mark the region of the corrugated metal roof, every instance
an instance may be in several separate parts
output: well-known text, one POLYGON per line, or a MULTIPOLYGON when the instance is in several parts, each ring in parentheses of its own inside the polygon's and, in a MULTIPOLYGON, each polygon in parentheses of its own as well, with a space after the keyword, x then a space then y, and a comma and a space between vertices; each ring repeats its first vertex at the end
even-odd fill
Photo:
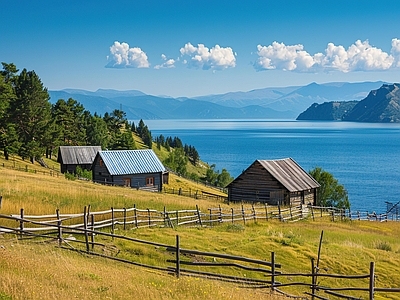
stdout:
POLYGON ((143 150, 126 150, 100 151, 99 154, 104 163, 111 175, 121 175, 134 174, 153 173, 164 172, 165 168, 152 149, 145 149, 143 150))
POLYGON ((284 158, 286 159, 272 160, 257 160, 261 165, 290 192, 301 191, 310 189, 320 187, 320 184, 310 175, 303 169, 291 158, 284 158))
POLYGON ((62 155, 58 157, 58 161, 64 164, 92 164, 97 153, 101 150, 101 146, 59 146, 59 153, 62 155))

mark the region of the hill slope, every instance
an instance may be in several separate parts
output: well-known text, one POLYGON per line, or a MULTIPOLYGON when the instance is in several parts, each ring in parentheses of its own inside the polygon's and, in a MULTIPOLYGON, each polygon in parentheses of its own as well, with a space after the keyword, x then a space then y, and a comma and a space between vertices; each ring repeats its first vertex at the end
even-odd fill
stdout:
POLYGON ((383 123, 392 122, 400 122, 400 84, 396 83, 394 84, 383 84, 379 89, 373 90, 369 93, 367 97, 360 101, 336 102, 326 102, 322 104, 314 103, 305 111, 298 116, 296 120, 339 120, 361 122, 379 122, 383 123))
POLYGON ((343 120, 349 121, 370 122, 400 122, 400 83, 389 85, 385 84, 380 89, 371 91, 367 97, 356 105, 348 114, 343 117, 343 120))

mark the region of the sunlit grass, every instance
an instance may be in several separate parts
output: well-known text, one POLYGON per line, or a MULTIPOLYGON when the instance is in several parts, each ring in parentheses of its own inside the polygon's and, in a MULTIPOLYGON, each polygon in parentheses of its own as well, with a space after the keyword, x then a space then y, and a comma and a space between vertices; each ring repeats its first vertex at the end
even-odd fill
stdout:
MULTIPOLYGON (((400 222, 390 222, 384 223, 360 221, 333 222, 316 218, 314 222, 310 219, 294 223, 284 223, 274 220, 231 224, 227 222, 217 226, 201 228, 156 228, 123 231, 119 226, 116 233, 174 246, 176 235, 180 235, 182 248, 244 256, 270 261, 271 252, 275 252, 277 262, 283 266, 281 271, 285 273, 311 273, 311 258, 317 259, 320 236, 324 232, 319 263, 320 273, 351 274, 368 274, 370 261, 376 263, 376 287, 400 287, 400 222)), ((21 241, 0 235, 0 267, 2 279, 0 283, 0 299, 68 299, 72 298, 123 299, 135 291, 135 295, 147 299, 235 299, 266 298, 266 291, 244 289, 235 285, 184 277, 179 280, 170 275, 152 272, 148 270, 62 250, 54 244, 45 244, 34 241, 21 241)), ((78 213, 83 211, 84 206, 90 205, 93 211, 136 206, 159 210, 194 209, 196 205, 206 212, 208 208, 229 205, 212 201, 159 193, 150 193, 128 188, 106 186, 84 181, 70 181, 65 178, 8 169, 0 166, 0 194, 3 198, 0 214, 19 214, 21 207, 27 215, 54 214, 57 208, 63 213, 78 213)), ((108 240, 109 250, 118 249, 121 256, 151 265, 164 264, 165 254, 155 248, 125 242, 108 240)), ((350 285, 368 287, 368 281, 351 282, 333 279, 319 278, 320 284, 345 286, 350 285)), ((309 289, 296 287, 284 290, 301 295, 309 289)), ((400 299, 400 295, 380 293, 375 297, 400 299)), ((171 176, 171 185, 183 183, 185 179, 171 176)), ((189 182, 185 183, 192 188, 203 188, 189 182)), ((299 280, 284 277, 282 281, 299 280)))

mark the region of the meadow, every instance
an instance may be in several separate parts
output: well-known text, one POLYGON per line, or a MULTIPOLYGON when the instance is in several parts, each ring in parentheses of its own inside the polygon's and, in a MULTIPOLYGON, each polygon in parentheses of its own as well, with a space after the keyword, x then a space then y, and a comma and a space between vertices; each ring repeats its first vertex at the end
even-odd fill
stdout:
MULTIPOLYGON (((380 287, 400 287, 400 222, 334 221, 324 219, 313 220, 308 219, 294 223, 280 222, 276 220, 265 222, 248 222, 244 225, 222 224, 214 227, 144 228, 122 232, 125 235, 145 240, 174 245, 176 235, 180 236, 183 248, 269 260, 272 250, 276 255, 276 261, 281 264, 283 273, 310 273, 310 258, 317 258, 321 231, 324 231, 319 267, 321 272, 339 274, 367 274, 372 260, 376 265, 376 275, 375 286, 380 287)), ((0 267, 2 274, 0 285, 0 299, 69 299, 73 298, 120 299, 135 297, 146 299, 248 299, 256 298, 281 299, 279 295, 273 294, 267 289, 254 289, 230 283, 190 277, 175 278, 169 274, 112 261, 103 258, 67 251, 58 247, 57 243, 50 243, 42 239, 20 240, 14 235, 0 234, 0 267)), ((29 165, 29 169, 37 168, 37 172, 20 171, 1 166, 5 161, 0 161, 0 194, 3 198, 0 215, 18 214, 22 207, 28 215, 53 214, 57 208, 64 213, 81 213, 85 205, 91 205, 92 211, 133 206, 161 210, 165 207, 169 209, 194 209, 197 204, 201 210, 229 205, 208 200, 196 200, 192 198, 161 193, 150 193, 127 188, 100 185, 87 181, 71 181, 63 177, 39 173, 43 168, 37 165, 29 165)), ((157 264, 158 257, 153 250, 139 250, 132 249, 130 258, 157 264)), ((369 286, 366 280, 350 284, 346 280, 320 277, 321 285, 352 286, 369 286)), ((172 175, 170 185, 177 188, 205 189, 205 187, 172 175)), ((376 293, 376 299, 400 299, 400 293, 376 293)), ((308 289, 303 286, 283 289, 290 293, 303 296, 308 289)), ((126 243, 108 241, 111 245, 121 250, 133 247, 126 243)), ((289 277, 284 280, 297 280, 289 277)))

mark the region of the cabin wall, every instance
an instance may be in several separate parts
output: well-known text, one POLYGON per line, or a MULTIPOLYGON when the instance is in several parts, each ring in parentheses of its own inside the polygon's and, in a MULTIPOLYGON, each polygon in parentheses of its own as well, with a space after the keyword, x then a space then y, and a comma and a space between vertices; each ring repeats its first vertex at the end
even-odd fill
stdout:
POLYGON ((92 179, 94 182, 101 183, 112 183, 113 181, 113 179, 105 165, 103 163, 99 163, 101 162, 101 158, 97 157, 94 162, 92 168, 92 179))
POLYGON ((117 175, 113 176, 113 182, 115 185, 128 186, 139 189, 143 189, 153 191, 161 191, 162 187, 162 173, 145 173, 143 174, 137 174, 117 175), (149 179, 153 183, 149 185, 149 179))
POLYGON ((232 202, 264 202, 271 205, 284 204, 288 204, 290 196, 287 190, 262 166, 256 162, 251 166, 228 186, 228 200, 232 202))
POLYGON ((163 182, 163 174, 161 173, 128 174, 120 175, 111 175, 99 156, 95 160, 93 164, 92 171, 92 177, 94 182, 110 184, 122 186, 128 186, 132 188, 142 189, 152 191, 161 191, 163 182))

